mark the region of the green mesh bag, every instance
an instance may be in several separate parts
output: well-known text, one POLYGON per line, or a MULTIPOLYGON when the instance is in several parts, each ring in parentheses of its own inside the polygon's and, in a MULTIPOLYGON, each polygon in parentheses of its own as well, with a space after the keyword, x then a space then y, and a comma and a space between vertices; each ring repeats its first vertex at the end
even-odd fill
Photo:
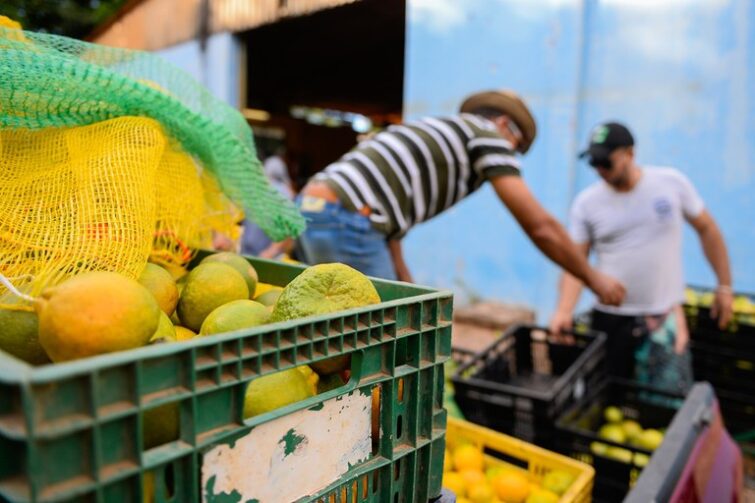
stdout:
POLYGON ((36 130, 55 127, 84 126, 119 117, 132 116, 148 117, 158 121, 170 136, 179 141, 184 150, 193 156, 217 178, 223 191, 236 203, 243 207, 248 217, 259 225, 270 238, 276 241, 299 234, 305 228, 304 220, 293 204, 268 183, 255 152, 251 130, 239 112, 213 96, 189 75, 158 57, 144 52, 107 47, 57 36, 0 27, 0 128, 36 130))

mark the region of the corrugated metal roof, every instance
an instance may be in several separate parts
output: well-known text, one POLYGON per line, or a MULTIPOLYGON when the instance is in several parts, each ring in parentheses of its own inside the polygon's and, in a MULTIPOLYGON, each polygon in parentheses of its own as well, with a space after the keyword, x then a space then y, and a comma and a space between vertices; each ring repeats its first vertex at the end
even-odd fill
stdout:
POLYGON ((134 0, 127 3, 115 17, 92 34, 89 40, 106 45, 146 50, 157 50, 196 38, 205 27, 211 33, 230 31, 237 32, 272 23, 288 17, 296 17, 316 12, 321 10, 355 2, 361 0, 134 0), (208 18, 201 12, 209 12, 208 18))

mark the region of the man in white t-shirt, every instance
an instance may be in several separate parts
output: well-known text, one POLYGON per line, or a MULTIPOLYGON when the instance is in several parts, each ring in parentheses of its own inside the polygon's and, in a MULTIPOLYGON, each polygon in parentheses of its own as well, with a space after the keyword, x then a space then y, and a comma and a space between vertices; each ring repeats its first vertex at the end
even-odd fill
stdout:
MULTIPOLYGON (((635 378, 654 385, 683 391, 691 382, 691 369, 687 347, 688 333, 681 306, 685 285, 682 269, 682 232, 685 219, 697 231, 705 254, 719 281, 712 309, 722 328, 728 323, 732 312, 731 276, 725 243, 717 225, 690 181, 674 168, 639 166, 634 161, 634 138, 625 126, 611 121, 593 129, 589 146, 579 157, 587 157, 602 179, 582 191, 574 201, 570 217, 570 236, 584 253, 595 251, 598 271, 616 278, 626 286, 626 297, 620 307, 595 304, 592 314, 592 328, 607 333, 607 351, 609 372, 624 378, 635 378), (676 369, 652 368, 653 362, 674 362, 676 369)), ((558 307, 551 321, 551 330, 557 334, 572 324, 572 313, 581 292, 582 284, 566 272, 561 279, 558 307)))

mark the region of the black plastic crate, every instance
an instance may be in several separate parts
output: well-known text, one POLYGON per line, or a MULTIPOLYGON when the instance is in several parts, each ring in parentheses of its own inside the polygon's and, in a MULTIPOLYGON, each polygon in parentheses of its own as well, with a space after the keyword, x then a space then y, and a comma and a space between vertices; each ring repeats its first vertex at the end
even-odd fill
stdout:
POLYGON ((452 379, 456 402, 467 420, 545 447, 552 447, 555 419, 567 406, 605 379, 605 335, 594 333, 573 334, 574 344, 557 343, 548 339, 546 329, 530 325, 518 325, 507 330, 502 337, 458 368, 452 379))
POLYGON ((751 436, 755 431, 755 395, 745 395, 718 390, 715 391, 726 427, 736 438, 742 436, 751 436))
POLYGON ((593 489, 593 500, 599 502, 610 502, 621 501, 636 481, 642 469, 637 454, 648 456, 652 455, 651 451, 632 445, 612 442, 599 436, 597 432, 604 422, 603 412, 606 407, 613 406, 621 410, 625 418, 638 421, 643 428, 664 429, 668 427, 685 397, 629 381, 611 377, 595 388, 581 400, 569 407, 558 419, 556 423, 555 450, 592 465, 597 473, 593 489), (631 460, 626 462, 593 452, 593 446, 595 442, 611 447, 617 447, 631 452, 631 460))
POLYGON ((466 349, 460 348, 452 347, 451 352, 451 356, 446 366, 448 367, 449 362, 454 365, 454 370, 459 367, 471 361, 476 355, 474 351, 466 349))
POLYGON ((692 342, 691 347, 694 377, 696 381, 709 381, 718 393, 722 391, 747 395, 755 395, 755 354, 722 346, 722 345, 713 346, 697 342, 692 342))
POLYGON ((717 492, 726 486, 726 476, 731 477, 727 482, 736 486, 736 477, 734 467, 737 462, 738 450, 730 437, 724 432, 720 432, 721 427, 718 404, 712 388, 708 383, 696 383, 669 427, 662 445, 654 454, 651 460, 624 501, 630 503, 665 502, 673 500, 679 502, 699 502, 699 488, 705 493, 707 487, 698 487, 699 482, 710 475, 709 483, 717 484, 715 495, 718 501, 733 501, 734 495, 717 492), (716 442, 716 468, 711 467, 710 459, 703 459, 710 451, 710 444, 706 447, 707 442, 716 442), (690 468, 698 465, 701 461, 708 468, 701 474, 690 468), (728 463, 728 468, 723 467, 728 463))
MULTIPOLYGON (((719 328, 717 319, 713 318, 709 307, 686 303, 684 309, 692 342, 728 348, 732 350, 746 352, 751 356, 755 357, 755 314, 738 311, 735 304, 734 316, 728 326, 723 330, 719 328)), ((697 287, 688 287, 699 295, 706 293, 712 294, 712 289, 697 287)), ((743 296, 751 299, 755 298, 752 294, 742 293, 735 293, 735 298, 743 296)))

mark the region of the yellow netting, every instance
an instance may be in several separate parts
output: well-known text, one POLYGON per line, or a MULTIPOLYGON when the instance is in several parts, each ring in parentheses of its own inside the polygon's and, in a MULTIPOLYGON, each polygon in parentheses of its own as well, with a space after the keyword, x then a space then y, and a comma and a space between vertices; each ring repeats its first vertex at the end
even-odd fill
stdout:
POLYGON ((184 72, 152 54, 92 44, 58 36, 22 31, 17 23, 0 16, 0 128, 25 130, 87 126, 119 117, 149 117, 159 122, 169 138, 175 141, 217 180, 217 184, 234 204, 243 208, 248 218, 257 223, 272 240, 279 240, 298 235, 304 228, 305 222, 293 203, 281 195, 267 180, 255 151, 251 129, 239 111, 221 101, 184 72))
MULTIPOLYGON (((176 142, 170 140, 159 123, 152 119, 139 117, 123 117, 81 127, 55 128, 33 131, 22 129, 0 130, 0 273, 8 278, 26 295, 36 296, 47 286, 56 284, 70 276, 93 270, 115 271, 133 277, 138 277, 150 255, 160 255, 177 264, 185 264, 191 257, 190 249, 211 244, 212 229, 232 234, 239 213, 226 197, 204 189, 213 185, 212 176, 201 170, 176 142)), ((0 285, 0 305, 20 302, 0 285)))

